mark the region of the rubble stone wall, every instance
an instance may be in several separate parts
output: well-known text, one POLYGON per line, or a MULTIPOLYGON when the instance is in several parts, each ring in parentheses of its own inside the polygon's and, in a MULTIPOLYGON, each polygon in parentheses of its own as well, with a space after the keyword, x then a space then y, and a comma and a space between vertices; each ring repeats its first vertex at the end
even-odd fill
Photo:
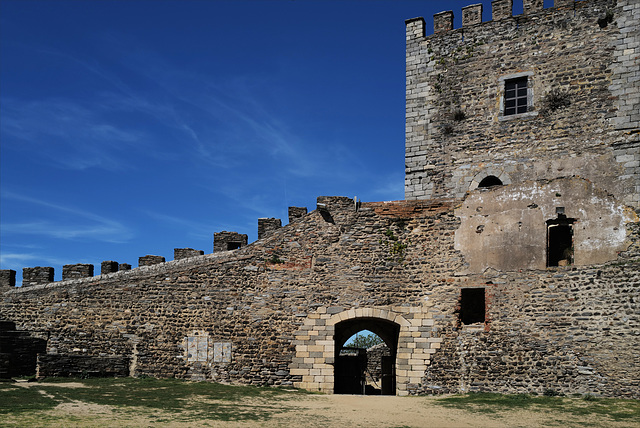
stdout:
POLYGON ((107 357, 94 356, 74 355, 40 354, 37 359, 37 377, 41 378, 48 377, 125 377, 129 376, 130 361, 128 357, 119 357, 115 356, 107 357))
POLYGON ((461 222, 454 212, 459 202, 448 200, 363 203, 356 207, 350 198, 322 198, 325 214, 317 210, 261 240, 237 250, 172 261, 96 277, 18 288, 3 293, 0 302, 0 318, 13 320, 19 330, 48 332, 47 355, 128 358, 130 374, 268 385, 291 385, 333 393, 333 359, 336 348, 331 328, 344 320, 382 320, 400 325, 396 358, 396 392, 401 395, 475 389, 511 392, 554 390, 637 397, 639 368, 637 289, 640 285, 640 264, 633 252, 606 265, 509 272, 490 269, 481 274, 464 273, 464 259, 455 246, 455 233, 461 222), (486 322, 475 325, 461 325, 458 314, 461 288, 478 287, 486 289, 486 322))

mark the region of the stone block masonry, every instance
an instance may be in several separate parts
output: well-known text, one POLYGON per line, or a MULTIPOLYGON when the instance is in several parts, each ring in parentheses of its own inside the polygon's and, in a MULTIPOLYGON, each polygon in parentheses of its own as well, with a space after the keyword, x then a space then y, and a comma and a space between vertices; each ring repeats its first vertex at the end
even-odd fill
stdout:
POLYGON ((491 6, 492 4, 492 17, 494 21, 512 17, 513 0, 493 0, 491 6))
POLYGON ((27 268, 23 268, 23 275, 22 286, 25 287, 49 283, 54 281, 54 267, 42 267, 38 266, 38 267, 27 268))
POLYGON ((639 323, 637 307, 628 297, 635 293, 640 282, 640 266, 637 262, 622 266, 611 265, 579 270, 555 270, 543 273, 533 283, 531 274, 509 273, 498 273, 481 278, 493 291, 491 331, 464 326, 443 331, 442 352, 435 353, 421 383, 423 390, 440 393, 492 391, 506 393, 569 393, 587 394, 600 393, 605 395, 638 398, 638 379, 635 374, 620 377, 619 373, 636 373, 638 361, 636 346, 639 323), (504 335, 494 334, 509 324, 511 333, 504 335))
MULTIPOLYGON (((601 13, 599 22, 610 31, 609 25, 617 27, 616 38, 612 43, 614 50, 613 54, 615 62, 612 68, 612 75, 611 84, 608 88, 615 99, 616 117, 611 119, 616 129, 621 130, 640 130, 640 2, 633 0, 620 0, 616 9, 609 9, 601 13)), ((637 133, 635 141, 639 141, 637 133)))
POLYGON ((215 253, 223 251, 235 250, 244 247, 248 244, 248 235, 235 232, 222 231, 214 233, 213 252, 215 253))
POLYGON ((196 250, 191 248, 175 248, 174 251, 174 260, 178 260, 180 259, 192 257, 199 256, 204 254, 204 251, 200 250, 196 250))
POLYGON ((119 267, 118 262, 114 261, 103 261, 101 264, 101 275, 117 272, 119 267))
POLYGON ((437 33, 453 29, 453 12, 449 11, 445 11, 438 14, 434 15, 434 32, 437 33))
MULTIPOLYGON (((107 357, 129 359, 129 374, 220 381, 259 385, 290 385, 332 393, 340 380, 333 373, 337 350, 335 332, 345 336, 354 328, 381 328, 395 355, 395 393, 400 395, 469 390, 540 393, 547 389, 569 393, 585 391, 613 396, 638 397, 639 372, 637 335, 640 311, 633 292, 640 284, 640 264, 632 253, 600 266, 572 266, 538 270, 502 271, 490 268, 481 273, 464 273, 467 262, 454 240, 462 222, 455 212, 461 201, 447 200, 357 203, 350 198, 323 197, 318 200, 326 214, 316 210, 264 238, 238 250, 204 255, 93 277, 4 291, 0 304, 0 318, 12 320, 21 331, 47 331, 46 354, 69 358, 67 373, 107 357), (486 296, 486 322, 461 326, 458 311, 462 288, 483 288, 486 296), (274 251, 281 262, 271 262, 274 251)), ((639 237, 630 233, 627 238, 636 243, 639 237)), ((487 222, 501 216, 490 213, 487 222)), ((477 189, 477 194, 498 191, 477 189)))
POLYGON ((258 239, 262 239, 268 236, 278 229, 282 227, 281 219, 271 218, 259 218, 258 221, 258 239))
POLYGON ((288 211, 289 223, 293 223, 293 222, 307 214, 307 208, 305 207, 288 207, 288 211))
POLYGON ((477 4, 475 5, 471 5, 466 7, 462 9, 462 23, 463 27, 471 25, 479 24, 482 22, 482 18, 483 4, 477 4))
POLYGON ((523 3, 523 8, 524 14, 529 14, 541 11, 543 9, 544 5, 544 0, 524 0, 523 3))

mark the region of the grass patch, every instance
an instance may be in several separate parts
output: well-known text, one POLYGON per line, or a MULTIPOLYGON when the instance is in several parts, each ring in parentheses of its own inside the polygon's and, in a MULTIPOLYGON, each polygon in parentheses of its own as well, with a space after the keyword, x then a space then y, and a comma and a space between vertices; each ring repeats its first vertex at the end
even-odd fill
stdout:
POLYGON ((58 401, 44 394, 39 390, 28 388, 24 388, 12 383, 4 383, 0 385, 0 415, 10 413, 17 413, 47 410, 51 409, 58 405, 58 401))
POLYGON ((640 420, 640 402, 636 400, 597 398, 591 395, 587 395, 581 398, 572 398, 552 396, 535 396, 524 394, 507 395, 491 393, 470 393, 462 395, 455 395, 435 400, 440 405, 477 413, 494 414, 507 411, 525 409, 553 413, 561 413, 585 417, 597 415, 606 417, 614 421, 627 421, 632 422, 640 420))
POLYGON ((173 421, 186 422, 196 420, 239 421, 261 421, 268 420, 271 414, 288 410, 280 404, 276 406, 271 404, 275 400, 282 401, 291 400, 305 392, 278 389, 243 386, 234 386, 203 382, 191 382, 172 379, 136 379, 132 378, 112 379, 52 379, 30 385, 26 387, 15 384, 3 385, 0 389, 0 414, 17 414, 28 412, 50 410, 60 405, 77 403, 107 406, 117 412, 155 414, 159 423, 169 414, 173 421), (68 382, 72 382, 79 387, 68 387, 68 382))

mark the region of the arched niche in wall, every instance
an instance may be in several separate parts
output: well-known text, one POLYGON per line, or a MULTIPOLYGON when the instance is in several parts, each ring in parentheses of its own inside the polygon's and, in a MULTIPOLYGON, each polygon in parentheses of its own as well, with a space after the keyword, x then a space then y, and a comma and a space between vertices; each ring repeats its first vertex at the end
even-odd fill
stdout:
POLYGON ((511 179, 507 173, 503 171, 490 168, 482 171, 475 175, 472 180, 468 190, 471 191, 477 188, 482 188, 491 187, 499 185, 508 185, 512 183, 511 179))
POLYGON ((501 185, 503 185, 503 183, 498 177, 491 175, 490 175, 486 177, 478 184, 478 188, 483 188, 496 186, 501 185))

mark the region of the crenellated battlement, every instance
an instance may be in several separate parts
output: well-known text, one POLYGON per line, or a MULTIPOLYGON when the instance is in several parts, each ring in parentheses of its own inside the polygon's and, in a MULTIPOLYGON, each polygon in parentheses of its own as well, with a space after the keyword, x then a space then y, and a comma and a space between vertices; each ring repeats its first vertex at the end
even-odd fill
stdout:
MULTIPOLYGON (((248 235, 236 232, 223 231, 214 233, 213 246, 213 253, 225 252, 242 248, 248 245, 248 235)), ((50 266, 23 267, 22 276, 22 287, 32 287, 54 283, 55 269, 50 266)), ((62 282, 94 278, 94 265, 79 263, 64 265, 62 269, 62 282)), ((258 239, 264 239, 283 227, 281 219, 273 218, 259 218, 258 223, 258 239)), ((107 260, 100 263, 100 275, 109 275, 132 270, 132 265, 111 260, 107 260)), ((16 283, 16 271, 11 269, 0 269, 0 292, 19 287, 16 283)), ((168 263, 164 256, 156 255, 146 255, 138 258, 138 269, 168 263)), ((204 251, 191 248, 174 248, 174 261, 204 256, 204 251)), ((307 214, 307 207, 288 207, 289 223, 293 223, 307 214)))
MULTIPOLYGON (((521 1, 523 13, 518 15, 513 15, 513 0, 494 0, 491 4, 491 21, 483 21, 483 4, 480 3, 467 6, 461 9, 462 17, 462 27, 455 30, 462 30, 480 24, 487 24, 511 18, 516 19, 526 17, 543 12, 546 13, 555 13, 559 12, 564 13, 568 10, 576 10, 590 3, 590 0, 554 0, 554 5, 549 8, 544 8, 543 0, 515 0, 521 1)), ((454 30, 454 11, 448 10, 433 15, 433 26, 434 36, 446 32, 454 30)), ((426 25, 425 20, 421 17, 406 20, 407 28, 407 40, 420 37, 424 38, 426 34, 426 25)))

